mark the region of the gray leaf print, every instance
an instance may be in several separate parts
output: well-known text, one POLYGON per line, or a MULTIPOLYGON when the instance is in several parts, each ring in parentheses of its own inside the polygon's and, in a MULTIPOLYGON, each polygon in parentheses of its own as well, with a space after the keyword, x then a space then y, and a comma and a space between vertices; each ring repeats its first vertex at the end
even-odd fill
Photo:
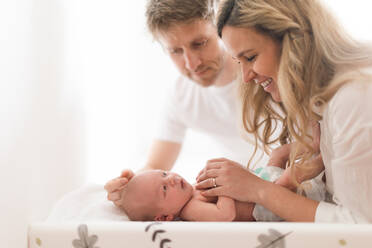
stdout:
POLYGON ((269 235, 261 234, 257 237, 258 240, 261 244, 255 248, 284 248, 286 247, 285 242, 285 237, 291 233, 293 232, 291 232, 284 234, 282 234, 278 231, 273 229, 269 229, 269 235))
POLYGON ((78 227, 78 235, 80 239, 74 239, 72 242, 73 247, 76 248, 100 248, 95 246, 94 246, 98 239, 98 236, 96 235, 89 236, 88 233, 88 226, 84 224, 78 227))

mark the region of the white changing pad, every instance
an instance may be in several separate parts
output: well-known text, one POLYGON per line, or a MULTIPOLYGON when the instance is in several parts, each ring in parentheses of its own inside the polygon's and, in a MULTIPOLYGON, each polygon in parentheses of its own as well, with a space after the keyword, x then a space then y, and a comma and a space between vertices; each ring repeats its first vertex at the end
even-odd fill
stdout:
POLYGON ((46 221, 51 223, 71 221, 75 222, 90 221, 100 222, 103 221, 128 221, 129 219, 123 211, 116 207, 115 207, 113 203, 107 200, 107 194, 102 185, 93 184, 89 184, 67 194, 57 202, 46 221))
POLYGON ((225 248, 229 247, 240 248, 252 247, 261 248, 296 248, 301 247, 305 248, 320 247, 334 248, 347 247, 369 247, 372 242, 372 225, 356 225, 293 223, 263 223, 237 222, 233 223, 211 222, 135 222, 129 221, 126 215, 106 199, 106 193, 101 185, 87 185, 66 195, 57 203, 46 222, 30 224, 28 232, 28 248, 35 248, 45 247, 60 248, 72 247, 77 248, 117 248, 121 247, 142 248, 188 248, 192 247, 197 248, 211 247, 216 248, 225 248))

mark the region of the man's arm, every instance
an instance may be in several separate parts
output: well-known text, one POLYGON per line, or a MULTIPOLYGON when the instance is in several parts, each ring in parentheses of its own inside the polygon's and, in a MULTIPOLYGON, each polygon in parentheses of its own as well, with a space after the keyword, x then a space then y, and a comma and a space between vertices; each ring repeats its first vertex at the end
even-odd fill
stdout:
POLYGON ((182 146, 182 145, 183 144, 174 142, 162 140, 154 140, 154 141, 150 149, 150 152, 145 167, 144 167, 139 171, 156 169, 167 170, 167 171, 172 169, 176 160, 177 160, 179 154, 182 146))
POLYGON ((229 197, 219 196, 216 204, 199 200, 200 199, 192 199, 184 208, 181 213, 181 218, 185 220, 192 221, 233 221, 236 216, 235 201, 229 197))

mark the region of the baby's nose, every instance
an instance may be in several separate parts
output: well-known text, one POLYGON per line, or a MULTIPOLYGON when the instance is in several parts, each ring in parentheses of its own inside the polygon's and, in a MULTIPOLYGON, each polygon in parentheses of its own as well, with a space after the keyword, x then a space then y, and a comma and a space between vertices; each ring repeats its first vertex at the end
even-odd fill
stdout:
POLYGON ((179 177, 175 175, 169 175, 168 179, 168 183, 172 186, 174 186, 180 183, 181 180, 180 177, 179 177))

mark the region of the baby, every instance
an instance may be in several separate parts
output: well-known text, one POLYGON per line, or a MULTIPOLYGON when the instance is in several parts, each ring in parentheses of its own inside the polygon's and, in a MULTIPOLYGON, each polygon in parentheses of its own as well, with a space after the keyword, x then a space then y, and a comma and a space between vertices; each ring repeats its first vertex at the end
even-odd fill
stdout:
POLYGON ((173 172, 158 170, 150 170, 138 174, 130 178, 127 184, 123 187, 121 195, 122 200, 119 205, 126 213, 131 220, 136 221, 171 221, 177 219, 192 221, 232 221, 236 220, 243 221, 254 221, 251 215, 254 205, 250 203, 237 202, 230 198, 221 196, 217 198, 207 198, 201 195, 199 190, 197 190, 183 178, 177 174, 173 172))
MULTIPOLYGON (((201 194, 201 191, 196 189, 183 178, 174 172, 158 170, 150 170, 135 175, 130 170, 124 177, 125 185, 115 190, 121 191, 120 201, 114 203, 124 210, 131 221, 171 221, 177 219, 192 221, 255 221, 255 219, 262 221, 280 221, 280 218, 261 206, 246 202, 240 202, 227 197, 222 196, 211 198, 207 198, 201 194)), ((282 174, 284 170, 274 166, 268 166, 263 168, 259 168, 251 172, 264 179, 270 181, 276 181, 282 174)), ((324 198, 324 184, 320 185, 311 182, 310 190, 307 191, 308 197, 317 200, 324 198)), ((123 176, 119 179, 123 180, 123 176)))

